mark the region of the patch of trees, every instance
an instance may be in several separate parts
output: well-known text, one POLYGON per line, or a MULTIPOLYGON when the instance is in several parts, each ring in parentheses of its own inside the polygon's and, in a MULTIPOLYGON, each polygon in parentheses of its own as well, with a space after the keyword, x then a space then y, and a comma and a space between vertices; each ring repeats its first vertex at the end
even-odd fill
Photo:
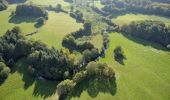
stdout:
POLYGON ((167 26, 162 22, 156 21, 147 20, 145 21, 140 21, 132 22, 130 25, 126 26, 126 25, 122 28, 122 32, 123 31, 134 36, 147 40, 156 42, 160 44, 161 44, 166 47, 169 43, 170 45, 170 32, 167 26))
POLYGON ((41 17, 47 17, 48 15, 46 11, 43 7, 31 4, 21 4, 23 5, 18 5, 16 8, 15 14, 18 16, 26 16, 41 17))
POLYGON ((8 2, 5 0, 0 0, 0 11, 7 9, 8 5, 8 2))
POLYGON ((23 3, 27 1, 28 0, 6 0, 7 2, 11 4, 14 3, 23 3))
POLYGON ((78 22, 82 22, 83 24, 84 20, 83 17, 83 13, 78 10, 74 11, 76 12, 70 12, 70 16, 73 18, 75 18, 78 22))

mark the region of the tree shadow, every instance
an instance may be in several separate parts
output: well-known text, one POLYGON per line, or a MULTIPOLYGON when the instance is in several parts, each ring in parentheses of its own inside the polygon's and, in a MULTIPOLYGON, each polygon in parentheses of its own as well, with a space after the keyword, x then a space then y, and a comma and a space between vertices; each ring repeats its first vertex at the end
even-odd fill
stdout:
POLYGON ((149 46, 154 48, 158 50, 167 51, 169 51, 167 48, 162 45, 161 44, 150 41, 142 39, 138 37, 133 36, 129 34, 124 33, 122 32, 123 35, 128 39, 135 42, 143 45, 144 46, 149 46))
POLYGON ((71 99, 73 97, 80 97, 80 95, 84 92, 82 91, 87 91, 88 95, 93 98, 97 97, 99 93, 108 93, 112 95, 115 95, 117 89, 116 82, 115 78, 111 79, 105 78, 96 79, 92 78, 91 79, 87 79, 82 82, 81 83, 76 85, 72 92, 66 96, 62 98, 62 100, 69 99, 71 99))
POLYGON ((23 16, 19 16, 13 15, 15 16, 9 16, 10 18, 8 22, 11 23, 17 24, 24 23, 32 23, 36 22, 36 19, 38 18, 34 17, 23 16))
POLYGON ((52 96, 55 92, 56 94, 56 89, 58 82, 54 81, 41 80, 34 77, 31 77, 27 70, 28 65, 27 65, 26 61, 22 59, 23 60, 21 60, 18 62, 17 63, 15 66, 15 68, 16 66, 15 71, 18 72, 22 75, 22 79, 24 83, 24 87, 23 87, 25 90, 29 88, 31 86, 35 84, 34 88, 33 93, 32 95, 36 97, 39 96, 43 97, 45 99, 52 96))

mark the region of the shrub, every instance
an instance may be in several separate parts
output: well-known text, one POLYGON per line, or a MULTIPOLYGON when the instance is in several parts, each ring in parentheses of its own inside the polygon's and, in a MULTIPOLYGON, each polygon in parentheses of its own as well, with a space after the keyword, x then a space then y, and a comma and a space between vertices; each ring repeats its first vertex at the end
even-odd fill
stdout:
POLYGON ((73 78, 73 80, 74 82, 79 83, 83 81, 83 80, 87 78, 87 72, 86 71, 82 71, 77 73, 76 73, 73 78))

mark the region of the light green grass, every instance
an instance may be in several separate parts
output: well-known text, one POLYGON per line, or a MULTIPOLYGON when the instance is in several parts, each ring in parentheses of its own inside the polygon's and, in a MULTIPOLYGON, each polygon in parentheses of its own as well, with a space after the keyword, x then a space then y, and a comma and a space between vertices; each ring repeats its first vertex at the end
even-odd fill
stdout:
POLYGON ((121 25, 121 26, 125 24, 129 24, 133 21, 148 20, 152 20, 161 21, 168 25, 170 25, 170 19, 165 17, 163 17, 152 15, 137 14, 126 14, 124 15, 118 16, 117 18, 113 18, 112 21, 119 25, 121 25))
MULTIPOLYGON (((168 52, 163 51, 161 50, 155 49, 149 46, 145 46, 143 45, 130 40, 122 35, 117 33, 113 33, 111 34, 110 35, 110 46, 108 50, 107 49, 106 57, 100 60, 100 62, 106 62, 111 68, 115 69, 116 75, 116 81, 117 87, 116 94, 112 95, 108 93, 100 93, 94 98, 90 97, 87 91, 83 91, 80 96, 81 97, 75 97, 71 99, 74 100, 169 100, 170 98, 170 94, 169 96, 170 90, 170 71, 169 73, 170 67, 170 53, 168 56, 168 52), (122 65, 115 61, 113 57, 113 52, 114 48, 119 45, 121 45, 124 51, 127 58, 127 60, 125 60, 125 65, 122 65)), ((135 40, 139 41, 143 41, 143 43, 151 44, 149 42, 141 40, 135 39, 135 40)), ((163 47, 160 46, 156 44, 152 44, 162 49, 163 47)))

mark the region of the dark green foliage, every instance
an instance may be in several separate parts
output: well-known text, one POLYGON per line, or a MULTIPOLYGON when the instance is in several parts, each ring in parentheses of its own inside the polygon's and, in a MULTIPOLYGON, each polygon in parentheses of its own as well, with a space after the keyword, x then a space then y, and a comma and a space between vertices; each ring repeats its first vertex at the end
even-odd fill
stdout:
POLYGON ((18 16, 27 16, 40 17, 44 17, 48 16, 48 15, 45 9, 40 6, 28 4, 21 4, 23 5, 18 5, 16 8, 15 14, 18 16))
POLYGON ((139 37, 143 39, 150 40, 148 41, 153 41, 163 45, 166 46, 170 43, 170 32, 169 32, 167 27, 166 26, 163 22, 155 21, 147 20, 145 21, 141 21, 133 22, 129 25, 128 26, 124 26, 122 29, 123 31, 137 37, 139 37))
POLYGON ((5 1, 7 0, 0 0, 0 11, 7 9, 8 5, 8 2, 5 1))
POLYGON ((63 79, 64 73, 65 71, 70 70, 71 66, 70 68, 69 64, 70 66, 69 61, 65 54, 64 55, 62 51, 59 51, 54 48, 50 49, 46 48, 43 50, 36 50, 31 53, 28 58, 29 64, 37 71, 39 75, 44 77, 48 79, 55 80, 59 80, 63 79))
POLYGON ((14 27, 12 30, 8 30, 4 36, 0 38, 0 43, 1 47, 0 49, 2 50, 0 50, 2 54, 1 54, 3 58, 5 61, 6 62, 10 63, 10 65, 13 61, 13 58, 18 58, 14 56, 14 52, 16 45, 18 42, 19 41, 25 38, 23 37, 21 31, 18 27, 14 27), (10 60, 12 61, 9 61, 10 60))
POLYGON ((10 69, 2 62, 0 62, 0 82, 3 82, 8 76, 10 72, 10 69))
POLYGON ((30 75, 34 77, 37 75, 37 71, 31 66, 30 67, 29 65, 27 70, 30 75))

